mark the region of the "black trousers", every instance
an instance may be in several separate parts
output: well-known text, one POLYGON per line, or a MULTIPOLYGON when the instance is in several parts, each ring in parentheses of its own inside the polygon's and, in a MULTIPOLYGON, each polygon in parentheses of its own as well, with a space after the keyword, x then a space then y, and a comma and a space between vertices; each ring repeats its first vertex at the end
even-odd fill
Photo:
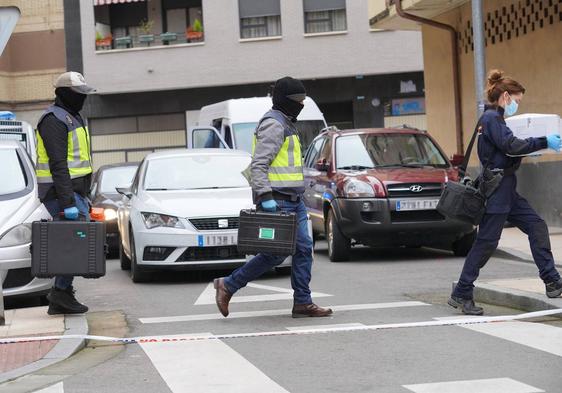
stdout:
POLYGON ((517 194, 512 203, 510 212, 505 214, 485 214, 480 224, 477 238, 465 261, 461 275, 451 295, 472 300, 474 284, 479 275, 480 270, 488 261, 496 249, 506 220, 512 223, 528 236, 533 258, 539 270, 540 277, 545 283, 557 281, 560 277, 555 265, 551 249, 547 225, 538 215, 525 199, 517 194))

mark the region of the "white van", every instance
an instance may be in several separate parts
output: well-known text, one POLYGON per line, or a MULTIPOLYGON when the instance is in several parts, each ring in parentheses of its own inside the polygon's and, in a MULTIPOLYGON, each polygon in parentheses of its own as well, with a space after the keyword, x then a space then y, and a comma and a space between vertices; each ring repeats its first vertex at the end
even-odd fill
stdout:
POLYGON ((0 117, 0 140, 14 140, 19 142, 24 146, 26 151, 34 164, 35 164, 37 159, 36 146, 36 136, 33 127, 27 122, 15 120, 15 117, 3 116, 5 117, 0 117))
MULTIPOLYGON (((199 115, 198 127, 188 130, 187 137, 188 148, 218 147, 220 146, 209 146, 208 132, 203 132, 208 126, 216 129, 224 142, 229 148, 241 150, 251 153, 253 136, 258 123, 262 117, 272 106, 272 97, 255 97, 251 98, 232 99, 209 105, 202 108, 199 115)), ((312 98, 307 97, 304 102, 304 108, 298 117, 296 126, 299 131, 303 153, 309 144, 327 125, 322 113, 312 98)))

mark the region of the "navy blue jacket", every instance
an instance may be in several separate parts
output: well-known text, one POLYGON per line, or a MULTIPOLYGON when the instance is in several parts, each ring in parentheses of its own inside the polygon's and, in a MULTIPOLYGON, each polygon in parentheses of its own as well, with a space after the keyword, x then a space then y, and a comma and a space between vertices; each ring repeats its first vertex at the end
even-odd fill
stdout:
MULTIPOLYGON (((517 138, 507 126, 504 117, 504 111, 503 107, 487 106, 479 122, 482 128, 478 141, 478 156, 483 167, 490 169, 506 169, 511 168, 515 170, 519 168, 522 158, 509 156, 529 154, 547 148, 547 142, 546 137, 522 139, 517 138)), ((488 200, 486 212, 490 214, 505 214, 510 212, 512 203, 516 194, 517 179, 515 173, 504 176, 498 188, 488 200)))

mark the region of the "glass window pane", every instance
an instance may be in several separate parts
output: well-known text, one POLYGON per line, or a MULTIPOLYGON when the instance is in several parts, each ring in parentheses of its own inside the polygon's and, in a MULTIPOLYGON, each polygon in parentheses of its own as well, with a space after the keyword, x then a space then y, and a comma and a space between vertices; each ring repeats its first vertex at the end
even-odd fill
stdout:
POLYGON ((107 194, 117 194, 116 187, 125 187, 130 185, 136 172, 137 168, 136 166, 126 166, 124 167, 119 167, 107 169, 103 171, 101 181, 100 188, 100 192, 107 194))
POLYGON ((145 177, 144 186, 145 190, 176 190, 218 188, 234 188, 249 187, 248 180, 241 174, 250 164, 250 156, 244 157, 201 155, 159 158, 149 161, 145 177))
POLYGON ((0 183, 0 195, 7 195, 25 190, 26 186, 26 178, 25 173, 21 165, 20 160, 15 149, 0 149, 0 161, 3 165, 0 165, 0 179, 3 179, 0 183))

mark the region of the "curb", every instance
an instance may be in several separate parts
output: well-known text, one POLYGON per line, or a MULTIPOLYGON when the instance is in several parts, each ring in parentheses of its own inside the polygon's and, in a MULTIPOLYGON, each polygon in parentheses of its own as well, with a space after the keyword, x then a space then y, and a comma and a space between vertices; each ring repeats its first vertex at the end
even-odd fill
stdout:
MULTIPOLYGON (((75 338, 77 339, 69 339, 59 340, 52 350, 47 353, 43 358, 22 367, 0 374, 0 384, 37 371, 63 361, 73 355, 85 346, 86 339, 75 338)), ((83 313, 82 315, 65 315, 65 330, 64 335, 88 335, 88 326, 86 317, 83 313)))
POLYGON ((562 308, 562 298, 549 298, 544 294, 523 291, 515 289, 506 290, 505 288, 490 284, 484 283, 475 283, 474 296, 475 300, 480 302, 513 308, 531 312, 545 310, 562 308))

